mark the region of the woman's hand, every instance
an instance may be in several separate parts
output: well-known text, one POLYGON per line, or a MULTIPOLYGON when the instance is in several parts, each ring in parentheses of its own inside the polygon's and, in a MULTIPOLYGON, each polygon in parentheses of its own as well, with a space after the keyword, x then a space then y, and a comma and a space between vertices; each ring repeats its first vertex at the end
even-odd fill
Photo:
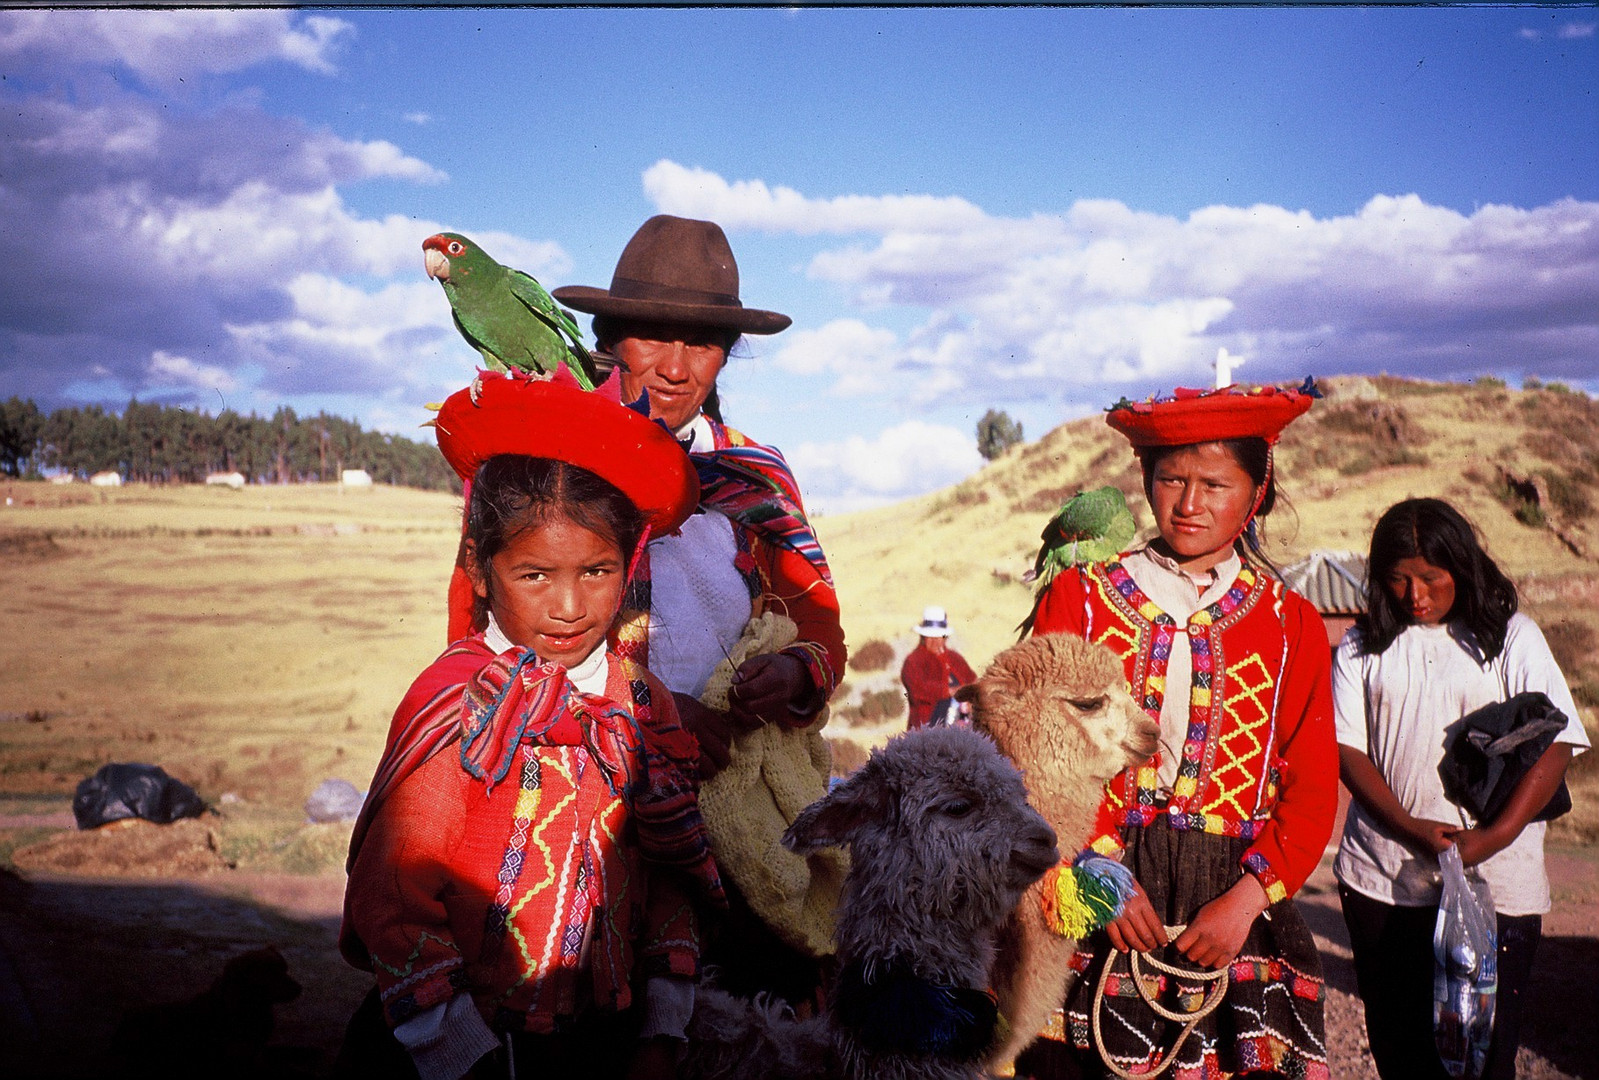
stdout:
POLYGON ((726 714, 711 709, 692 696, 680 693, 672 693, 681 725, 695 738, 700 749, 699 773, 701 781, 709 779, 730 763, 730 744, 734 732, 726 714))
POLYGON ((751 657, 738 667, 729 691, 729 718, 743 730, 752 730, 766 724, 796 718, 790 707, 802 707, 815 690, 804 664, 792 655, 777 653, 751 657))
POLYGON ((1134 949, 1144 953, 1168 943, 1163 922, 1154 910, 1143 888, 1135 881, 1133 894, 1125 902, 1122 915, 1107 925, 1106 930, 1113 947, 1124 953, 1134 949))
POLYGON ((1225 892, 1200 908, 1181 935, 1175 941, 1176 948, 1191 961, 1210 970, 1226 967, 1234 960, 1244 944, 1255 920, 1270 905, 1266 891, 1255 876, 1247 873, 1225 892))
POLYGON ((1450 845, 1452 836, 1462 831, 1459 825, 1428 819, 1415 818, 1408 815, 1403 837, 1411 846, 1421 851, 1435 855, 1439 854, 1450 845))
POLYGON ((678 1040, 667 1037, 655 1037, 640 1040, 628 1067, 626 1075, 627 1080, 672 1080, 676 1077, 679 1048, 678 1040))
POLYGON ((1475 866, 1497 854, 1507 846, 1509 841, 1501 838, 1492 826, 1467 829, 1456 828, 1447 833, 1448 838, 1456 846, 1463 865, 1467 867, 1475 866))

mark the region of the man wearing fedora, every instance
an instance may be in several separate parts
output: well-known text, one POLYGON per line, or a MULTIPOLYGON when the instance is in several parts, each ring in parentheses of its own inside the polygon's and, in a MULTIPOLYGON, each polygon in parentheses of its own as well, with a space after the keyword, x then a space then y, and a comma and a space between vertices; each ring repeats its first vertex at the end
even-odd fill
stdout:
POLYGON ((976 680, 975 674, 965 659, 948 645, 949 621, 945 608, 929 605, 924 610, 922 621, 916 628, 920 638, 918 646, 909 653, 902 665, 900 677, 909 701, 908 729, 912 730, 932 724, 937 711, 939 723, 952 723, 957 704, 954 700, 955 690, 976 680))
MULTIPOLYGON (((672 690, 683 725, 699 739, 703 776, 725 767, 732 734, 771 722, 797 727, 810 725, 832 694, 847 656, 831 572, 804 510, 797 484, 780 453, 723 424, 715 384, 734 344, 745 334, 774 334, 791 325, 789 316, 742 305, 737 264, 723 230, 714 223, 659 214, 645 222, 625 246, 608 289, 580 286, 557 288, 552 295, 566 307, 592 314, 596 345, 617 362, 625 402, 647 396, 650 414, 671 429, 692 456, 702 485, 699 510, 676 534, 651 539, 630 586, 616 648, 643 663, 672 690), (749 619, 771 609, 787 615, 797 625, 798 641, 779 652, 751 657, 739 666, 726 714, 709 709, 697 700, 714 669, 737 643, 749 619)), ((816 962, 789 949, 734 896, 730 925, 711 935, 709 961, 720 965, 722 982, 734 992, 774 991, 794 1002, 810 998, 820 978, 816 962)))

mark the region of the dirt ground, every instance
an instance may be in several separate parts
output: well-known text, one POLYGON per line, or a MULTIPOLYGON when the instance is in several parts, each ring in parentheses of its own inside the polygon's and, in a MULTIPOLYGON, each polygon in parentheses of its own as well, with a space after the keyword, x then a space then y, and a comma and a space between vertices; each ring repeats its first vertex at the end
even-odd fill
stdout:
MULTIPOLYGON (((179 1000, 205 989, 231 955, 266 944, 277 945, 305 990, 298 1000, 279 1008, 273 1058, 282 1077, 327 1076, 344 1023, 369 985, 369 977, 344 965, 334 947, 343 889, 343 875, 298 876, 215 869, 181 878, 90 878, 51 872, 0 873, 0 1077, 17 1078, 93 1077, 116 1074, 108 1047, 116 1022, 130 1005, 179 1000)), ((1519 1075, 1537 1080, 1599 1079, 1599 849, 1556 847, 1548 855, 1555 897, 1536 964, 1519 1075)), ((1336 1080, 1369 1080, 1376 1077, 1368 1058, 1347 939, 1327 861, 1299 897, 1324 957, 1328 986, 1329 1052, 1336 1080)))

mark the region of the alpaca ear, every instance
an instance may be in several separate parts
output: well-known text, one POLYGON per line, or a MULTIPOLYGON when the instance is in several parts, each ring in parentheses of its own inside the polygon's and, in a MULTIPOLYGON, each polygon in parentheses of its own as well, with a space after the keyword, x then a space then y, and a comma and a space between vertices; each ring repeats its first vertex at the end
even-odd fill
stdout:
POLYGON ((869 762, 822 799, 812 803, 800 812, 784 834, 782 842, 790 851, 803 855, 823 847, 847 845, 857 830, 865 825, 882 820, 887 810, 886 801, 878 772, 869 762))

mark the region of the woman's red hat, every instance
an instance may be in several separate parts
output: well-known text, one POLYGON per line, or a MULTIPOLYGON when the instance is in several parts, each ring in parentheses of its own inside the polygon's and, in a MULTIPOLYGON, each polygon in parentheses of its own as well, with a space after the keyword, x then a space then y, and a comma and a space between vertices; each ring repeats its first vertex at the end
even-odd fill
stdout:
POLYGON ((448 397, 434 421, 439 448, 459 476, 470 483, 480 464, 498 454, 515 454, 559 460, 591 471, 620 489, 643 514, 653 536, 674 532, 693 512, 700 498, 697 474, 684 450, 664 426, 620 404, 614 377, 596 391, 584 391, 563 368, 551 380, 528 377, 519 372, 504 373, 482 372, 471 386, 448 397))
POLYGON ((1135 448, 1187 445, 1256 436, 1273 445, 1286 425, 1307 411, 1315 398, 1321 396, 1310 378, 1299 388, 1235 385, 1218 389, 1176 388, 1171 395, 1140 402, 1120 401, 1107 412, 1107 424, 1128 438, 1135 448))

